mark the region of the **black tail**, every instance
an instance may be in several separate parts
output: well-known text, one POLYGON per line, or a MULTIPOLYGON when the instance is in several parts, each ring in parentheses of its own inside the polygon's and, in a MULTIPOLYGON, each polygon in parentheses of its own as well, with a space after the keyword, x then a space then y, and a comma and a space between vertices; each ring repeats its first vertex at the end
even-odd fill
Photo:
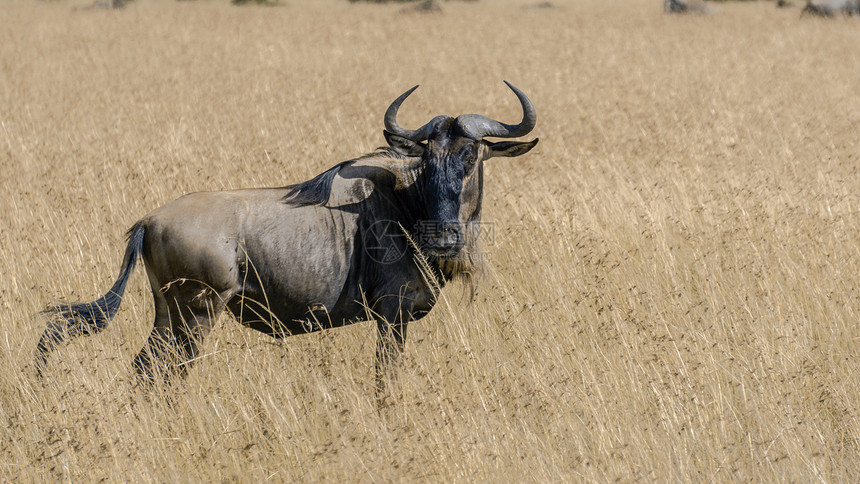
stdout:
POLYGON ((55 304, 42 312, 52 318, 41 338, 36 349, 36 359, 39 369, 43 366, 52 351, 58 347, 63 341, 77 336, 95 334, 106 328, 118 311, 129 278, 134 269, 143 245, 144 227, 142 222, 138 222, 129 231, 127 235, 128 242, 118 278, 108 292, 100 298, 94 301, 86 303, 65 303, 55 304))

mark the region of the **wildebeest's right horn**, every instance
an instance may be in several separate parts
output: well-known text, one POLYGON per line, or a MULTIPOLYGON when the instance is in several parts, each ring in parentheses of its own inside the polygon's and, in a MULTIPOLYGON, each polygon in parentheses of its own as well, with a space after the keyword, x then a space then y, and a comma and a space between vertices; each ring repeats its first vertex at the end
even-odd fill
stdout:
POLYGON ((397 135, 417 142, 425 140, 428 138, 438 117, 432 120, 417 130, 409 130, 401 128, 396 121, 397 113, 402 102, 414 91, 420 86, 416 85, 401 95, 390 105, 385 114, 384 121, 385 130, 397 135))
POLYGON ((487 137, 514 138, 523 136, 527 134, 533 129, 536 124, 536 111, 533 105, 526 95, 520 90, 508 82, 504 81, 507 86, 516 94, 521 103, 523 111, 523 119, 518 125, 510 125, 499 122, 481 115, 473 114, 460 115, 456 120, 465 133, 472 138, 477 140, 487 137))

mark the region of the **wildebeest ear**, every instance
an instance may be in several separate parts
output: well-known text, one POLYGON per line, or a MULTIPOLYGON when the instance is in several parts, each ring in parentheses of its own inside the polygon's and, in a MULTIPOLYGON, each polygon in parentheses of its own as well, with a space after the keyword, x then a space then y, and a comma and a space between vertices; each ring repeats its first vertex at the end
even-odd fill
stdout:
POLYGON ((529 151, 538 143, 539 139, 537 138, 533 140, 526 142, 511 141, 495 142, 484 141, 483 146, 485 147, 482 158, 487 159, 495 157, 515 157, 523 155, 529 151))
POLYGON ((409 156, 418 156, 422 155, 425 149, 426 145, 422 143, 413 141, 404 137, 392 133, 384 129, 383 131, 384 136, 388 145, 399 153, 409 156))

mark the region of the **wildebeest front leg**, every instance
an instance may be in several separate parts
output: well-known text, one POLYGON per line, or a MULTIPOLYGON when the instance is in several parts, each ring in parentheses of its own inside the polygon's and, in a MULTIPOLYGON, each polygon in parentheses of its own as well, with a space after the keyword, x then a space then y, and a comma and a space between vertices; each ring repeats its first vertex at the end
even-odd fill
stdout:
POLYGON ((377 335, 376 368, 376 391, 377 403, 381 406, 384 402, 386 396, 399 391, 399 377, 398 379, 400 357, 404 351, 412 304, 408 301, 401 298, 389 297, 389 301, 382 300, 377 306, 377 335), (386 386, 392 387, 386 392, 386 386))

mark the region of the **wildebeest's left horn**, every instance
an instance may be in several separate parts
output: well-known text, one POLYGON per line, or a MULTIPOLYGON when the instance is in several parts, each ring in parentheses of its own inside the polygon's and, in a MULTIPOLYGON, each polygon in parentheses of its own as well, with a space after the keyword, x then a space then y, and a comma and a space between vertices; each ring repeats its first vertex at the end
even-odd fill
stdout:
POLYGON ((409 130, 401 128, 396 120, 398 110, 403 101, 414 91, 420 86, 416 85, 401 95, 390 105, 385 114, 384 121, 384 125, 386 130, 392 133, 416 142, 426 140, 430 135, 436 121, 439 117, 435 118, 417 130, 409 130))
POLYGON ((533 105, 526 95, 520 90, 508 82, 504 81, 507 86, 516 94, 521 103, 523 111, 523 119, 518 125, 510 125, 499 122, 481 115, 473 114, 468 114, 462 115, 457 118, 457 122, 466 134, 470 137, 477 140, 487 137, 514 138, 520 137, 526 135, 533 129, 536 124, 536 111, 533 105))

